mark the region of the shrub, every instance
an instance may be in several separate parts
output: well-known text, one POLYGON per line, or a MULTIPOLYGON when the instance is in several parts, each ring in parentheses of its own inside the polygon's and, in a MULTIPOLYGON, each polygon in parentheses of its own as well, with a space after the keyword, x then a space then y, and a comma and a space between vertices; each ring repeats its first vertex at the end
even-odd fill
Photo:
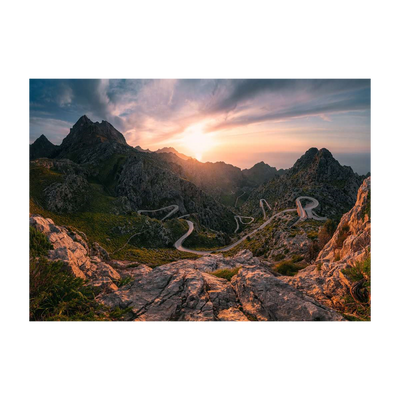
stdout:
POLYGON ((318 239, 318 232, 312 231, 308 233, 307 232, 307 237, 312 240, 316 239, 317 237, 318 239))
POLYGON ((372 220, 374 219, 374 189, 370 189, 368 193, 367 204, 365 208, 365 214, 367 214, 369 219, 372 220))
POLYGON ((76 277, 70 272, 65 270, 63 262, 52 262, 43 257, 52 247, 45 235, 30 226, 30 291, 29 295, 30 299, 30 320, 35 321, 48 320, 121 320, 130 309, 120 310, 119 309, 111 310, 100 304, 94 299, 98 293, 96 289, 87 285, 85 281, 76 277))
POLYGON ((34 257, 46 256, 49 250, 53 249, 52 245, 44 234, 35 229, 34 229, 31 225, 29 229, 30 237, 30 257, 34 257))
POLYGON ((238 268, 228 269, 220 269, 213 272, 212 273, 214 276, 225 279, 229 281, 231 281, 232 277, 238 273, 241 267, 236 267, 238 268))
POLYGON ((77 320, 82 321, 87 320, 117 320, 122 319, 123 315, 130 310, 121 310, 117 309, 112 311, 101 305, 95 299, 96 294, 94 288, 85 285, 83 280, 74 276, 65 270, 62 262, 51 262, 41 257, 39 260, 31 260, 30 267, 30 320, 36 321, 45 320, 77 320))
POLYGON ((350 232, 350 228, 348 224, 345 224, 344 226, 340 228, 339 234, 337 240, 337 248, 342 248, 344 242, 351 233, 350 232))
POLYGON ((294 262, 294 263, 302 261, 304 258, 304 256, 300 255, 293 255, 292 258, 292 262, 294 262))
POLYGON ((280 261, 284 259, 285 258, 284 254, 278 254, 273 257, 275 261, 280 261))
POLYGON ((337 224, 332 220, 330 219, 325 222, 318 235, 319 246, 321 250, 332 237, 336 229, 337 224))
POLYGON ((370 320, 371 316, 371 302, 370 298, 371 288, 371 261, 369 254, 363 261, 357 262, 355 266, 348 269, 344 269, 342 274, 346 275, 353 284, 349 295, 343 297, 346 313, 351 315, 345 315, 346 318, 352 318, 362 320, 370 320))
POLYGON ((282 262, 276 265, 275 266, 275 270, 279 273, 283 275, 289 276, 293 276, 300 270, 304 268, 303 266, 299 266, 299 265, 291 261, 282 261, 282 262))

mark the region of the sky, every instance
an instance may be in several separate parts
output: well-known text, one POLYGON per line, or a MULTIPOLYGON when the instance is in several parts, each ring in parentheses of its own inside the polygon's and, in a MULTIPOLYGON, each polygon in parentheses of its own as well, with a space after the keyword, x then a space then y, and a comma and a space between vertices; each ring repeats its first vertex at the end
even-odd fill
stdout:
POLYGON ((93 121, 108 121, 123 134, 130 145, 152 150, 164 147, 173 147, 180 152, 204 162, 224 161, 242 168, 249 168, 258 162, 262 161, 278 168, 289 168, 309 147, 326 148, 344 165, 349 165, 357 172, 363 174, 370 171, 370 80, 337 79, 331 80, 297 80, 256 79, 242 80, 114 80, 83 79, 79 80, 36 80, 30 80, 30 144, 43 133, 53 144, 60 144, 73 125, 82 115, 86 115, 93 121))

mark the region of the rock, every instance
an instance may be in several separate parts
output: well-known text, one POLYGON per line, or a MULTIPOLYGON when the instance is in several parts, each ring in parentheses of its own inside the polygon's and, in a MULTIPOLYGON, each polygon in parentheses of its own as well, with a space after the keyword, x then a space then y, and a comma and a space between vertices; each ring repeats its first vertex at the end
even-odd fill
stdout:
POLYGON ((114 292, 100 297, 100 301, 108 306, 121 308, 132 307, 135 320, 169 321, 178 320, 194 321, 199 320, 230 320, 235 316, 239 319, 245 319, 244 314, 239 311, 235 292, 229 282, 193 268, 180 266, 175 263, 158 267, 146 273, 136 277, 133 282, 114 292))
POLYGON ((334 311, 319 304, 311 298, 294 289, 289 285, 274 277, 267 267, 263 264, 248 251, 242 251, 234 257, 225 259, 220 255, 213 255, 194 260, 183 260, 151 269, 141 266, 129 269, 134 277, 133 282, 113 292, 100 297, 100 301, 108 306, 121 308, 132 307, 134 320, 246 320, 250 319, 267 320, 344 320, 341 316, 334 311), (241 267, 239 273, 232 279, 232 283, 224 279, 218 278, 206 272, 237 267, 241 267), (135 269, 139 272, 135 276, 135 269))
POLYGON ((340 310, 344 309, 343 297, 349 294, 349 289, 351 285, 350 281, 343 272, 344 269, 352 267, 358 262, 364 260, 370 254, 371 222, 367 211, 370 200, 370 177, 365 179, 358 192, 356 204, 348 213, 344 214, 332 238, 324 247, 318 256, 315 264, 309 266, 302 270, 294 277, 280 277, 280 279, 325 305, 340 310), (343 240, 343 230, 346 226, 347 237, 343 240))
POLYGON ((353 264, 364 257, 366 249, 369 249, 371 238, 371 222, 366 210, 370 201, 370 187, 371 179, 369 176, 360 187, 357 195, 357 199, 356 203, 352 209, 342 217, 340 222, 333 236, 320 253, 316 262, 330 262, 339 256, 342 263, 347 262, 353 264), (341 234, 347 226, 349 230, 349 236, 341 243, 341 234))
POLYGON ((318 303, 313 299, 294 289, 274 276, 265 266, 246 266, 241 269, 237 275, 233 277, 232 284, 245 313, 259 320, 266 321, 315 321, 344 320, 341 316, 334 311, 318 303))
POLYGON ((122 278, 130 277, 134 279, 139 279, 143 277, 145 275, 152 271, 152 268, 142 264, 140 265, 129 267, 127 267, 118 271, 122 278))
POLYGON ((44 189, 45 199, 47 209, 58 214, 63 212, 70 213, 79 210, 85 205, 88 199, 89 188, 90 188, 89 184, 85 177, 81 175, 69 174, 64 176, 64 181, 61 183, 53 183, 44 189))
POLYGON ((48 252, 48 259, 62 261, 74 275, 86 280, 91 286, 100 287, 103 291, 97 300, 112 308, 123 308, 132 307, 131 318, 138 321, 146 320, 225 321, 254 319, 263 320, 343 320, 339 314, 302 293, 273 275, 266 264, 254 257, 250 251, 246 250, 240 252, 233 257, 225 258, 220 254, 209 255, 195 260, 183 260, 153 268, 115 260, 109 263, 94 253, 101 255, 101 245, 91 245, 95 252, 90 255, 87 244, 82 235, 66 227, 55 225, 52 220, 35 215, 30 217, 30 224, 45 234, 53 245, 53 249, 48 252), (231 269, 239 268, 238 274, 229 281, 215 276, 209 273, 221 269, 231 269), (115 282, 128 277, 133 279, 118 289, 115 282))
POLYGON ((92 256, 96 256, 103 260, 107 260, 106 261, 110 260, 110 257, 108 252, 101 246, 97 242, 93 242, 92 244, 91 253, 92 256))
POLYGON ((89 246, 80 234, 65 227, 55 225, 51 219, 47 219, 37 215, 30 216, 30 225, 46 235, 54 248, 48 252, 48 258, 52 261, 62 261, 67 269, 75 276, 90 281, 92 286, 99 286, 107 290, 116 290, 117 288, 113 281, 121 279, 119 273, 108 264, 101 261, 99 257, 92 258, 89 254, 89 246))

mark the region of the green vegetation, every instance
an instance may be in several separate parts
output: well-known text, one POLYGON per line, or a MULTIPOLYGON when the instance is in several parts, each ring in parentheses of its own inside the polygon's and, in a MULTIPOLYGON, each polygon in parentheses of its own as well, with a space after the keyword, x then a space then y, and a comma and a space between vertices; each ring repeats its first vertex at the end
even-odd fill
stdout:
POLYGON ((306 266, 300 265, 292 261, 282 261, 274 266, 274 269, 279 273, 283 275, 290 276, 294 276, 297 272, 305 267, 306 266))
POLYGON ((202 227, 200 223, 197 219, 191 218, 193 220, 195 228, 191 235, 185 240, 185 246, 188 248, 200 250, 205 249, 211 250, 212 249, 217 249, 222 247, 229 243, 229 236, 224 233, 225 237, 218 234, 210 231, 202 227))
POLYGON ((346 318, 351 317, 357 320, 368 321, 371 319, 371 259, 369 254, 363 261, 357 262, 355 266, 348 269, 344 269, 343 272, 353 284, 350 294, 344 297, 345 311, 344 315, 346 318))
POLYGON ((284 259, 285 258, 284 254, 278 254, 273 257, 275 261, 280 261, 284 259))
POLYGON ((307 237, 312 240, 314 240, 318 238, 318 232, 316 231, 312 231, 307 233, 307 237))
POLYGON ((340 228, 339 235, 337 239, 337 248, 342 248, 344 242, 347 238, 351 234, 349 225, 347 224, 346 224, 340 228))
POLYGON ((365 214, 367 214, 369 219, 372 220, 374 219, 374 189, 370 189, 368 193, 367 204, 367 205, 365 208, 365 214))
POLYGON ((72 275, 69 271, 66 270, 62 262, 51 262, 43 257, 51 247, 45 235, 32 228, 30 230, 30 250, 31 254, 30 263, 30 320, 35 321, 53 320, 62 321, 68 321, 75 320, 79 321, 106 320, 122 320, 127 313, 130 312, 130 308, 123 310, 111 310, 99 304, 95 299, 96 293, 95 289, 87 285, 85 281, 72 275))
POLYGON ((145 264, 152 268, 154 267, 183 259, 196 259, 202 256, 189 253, 181 252, 175 249, 169 248, 150 249, 144 248, 136 248, 128 246, 122 250, 112 255, 116 259, 136 261, 136 262, 145 264))
POLYGON ((238 273, 241 268, 242 267, 236 267, 238 268, 226 269, 220 269, 213 272, 211 274, 217 277, 225 279, 229 281, 231 281, 232 277, 238 273))
POLYGON ((282 261, 274 266, 274 269, 279 273, 283 275, 289 276, 293 276, 300 270, 306 267, 307 263, 304 260, 305 256, 298 254, 294 254, 290 260, 286 260, 282 261))
POLYGON ((319 247, 321 250, 332 237, 336 229, 337 225, 337 223, 331 219, 330 219, 325 222, 325 223, 319 232, 318 237, 319 245, 319 247))
POLYGON ((98 182, 102 184, 110 194, 114 194, 114 191, 117 180, 114 178, 121 169, 127 158, 127 155, 114 154, 104 161, 98 168, 99 173, 96 178, 98 182))
POLYGON ((60 173, 48 168, 38 165, 31 165, 30 170, 30 196, 34 198, 40 204, 44 205, 44 189, 50 185, 54 183, 59 183, 63 182, 63 174, 60 173))
MULTIPOLYGON (((116 215, 118 198, 113 197, 112 175, 119 172, 125 156, 115 155, 104 162, 98 176, 90 181, 88 199, 82 206, 79 212, 58 214, 47 210, 43 194, 43 189, 55 182, 63 182, 64 175, 51 169, 31 164, 30 176, 31 194, 30 203, 30 212, 53 220, 55 224, 69 226, 85 233, 89 242, 97 242, 109 252, 116 259, 122 259, 145 263, 151 266, 156 266, 183 258, 198 258, 192 254, 184 254, 171 247, 173 243, 187 231, 187 224, 181 220, 174 219, 163 222, 135 213, 127 215, 116 215)), ((220 243, 211 234, 203 234, 204 246, 213 245, 220 248, 220 243)))
POLYGON ((302 255, 293 255, 292 258, 292 262, 299 262, 303 260, 304 260, 304 256, 302 255))
POLYGON ((53 249, 53 248, 52 244, 48 241, 47 237, 42 233, 30 226, 29 230, 30 236, 30 257, 34 258, 44 256, 46 256, 49 250, 53 249))

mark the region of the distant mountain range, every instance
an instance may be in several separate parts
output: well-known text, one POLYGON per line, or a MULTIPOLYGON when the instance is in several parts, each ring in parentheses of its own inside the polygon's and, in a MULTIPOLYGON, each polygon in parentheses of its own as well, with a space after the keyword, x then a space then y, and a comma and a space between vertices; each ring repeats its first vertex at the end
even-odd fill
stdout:
POLYGON ((173 204, 179 205, 180 214, 195 214, 202 225, 218 231, 231 232, 235 229, 234 206, 241 207, 243 212, 259 213, 259 198, 265 198, 278 209, 294 204, 294 199, 300 195, 310 195, 320 200, 321 210, 328 215, 340 216, 354 205, 358 189, 363 179, 352 171, 350 167, 341 166, 327 149, 310 148, 289 170, 279 170, 262 162, 244 170, 223 162, 203 163, 184 155, 169 147, 152 152, 128 145, 123 135, 107 122, 94 122, 82 115, 59 146, 52 145, 43 134, 30 147, 30 160, 45 158, 53 161, 36 163, 35 175, 33 193, 39 193, 35 200, 40 206, 55 212, 73 212, 88 207, 91 191, 100 188, 110 200, 109 212, 126 213, 142 209, 155 209, 173 204), (57 182, 50 180, 46 187, 46 166, 57 175, 57 182), (236 202, 239 196, 244 204, 236 202))
MULTIPOLYGON (((174 154, 179 157, 183 159, 183 160, 187 160, 191 158, 191 157, 184 155, 186 154, 180 153, 175 149, 172 147, 165 147, 154 151, 155 154, 156 153, 170 153, 174 154)), ((148 149, 143 149, 139 146, 135 146, 134 148, 139 151, 148 153, 152 153, 153 151, 152 151, 148 149)))
POLYGON ((365 177, 354 173, 351 167, 341 165, 332 155, 327 149, 310 148, 293 166, 278 177, 268 183, 261 185, 251 194, 246 205, 246 209, 256 211, 259 207, 258 203, 260 198, 265 198, 278 209, 293 205, 296 198, 300 196, 311 196, 317 198, 320 203, 320 207, 319 211, 324 215, 335 217, 339 217, 350 209, 355 203, 358 189, 365 177))

